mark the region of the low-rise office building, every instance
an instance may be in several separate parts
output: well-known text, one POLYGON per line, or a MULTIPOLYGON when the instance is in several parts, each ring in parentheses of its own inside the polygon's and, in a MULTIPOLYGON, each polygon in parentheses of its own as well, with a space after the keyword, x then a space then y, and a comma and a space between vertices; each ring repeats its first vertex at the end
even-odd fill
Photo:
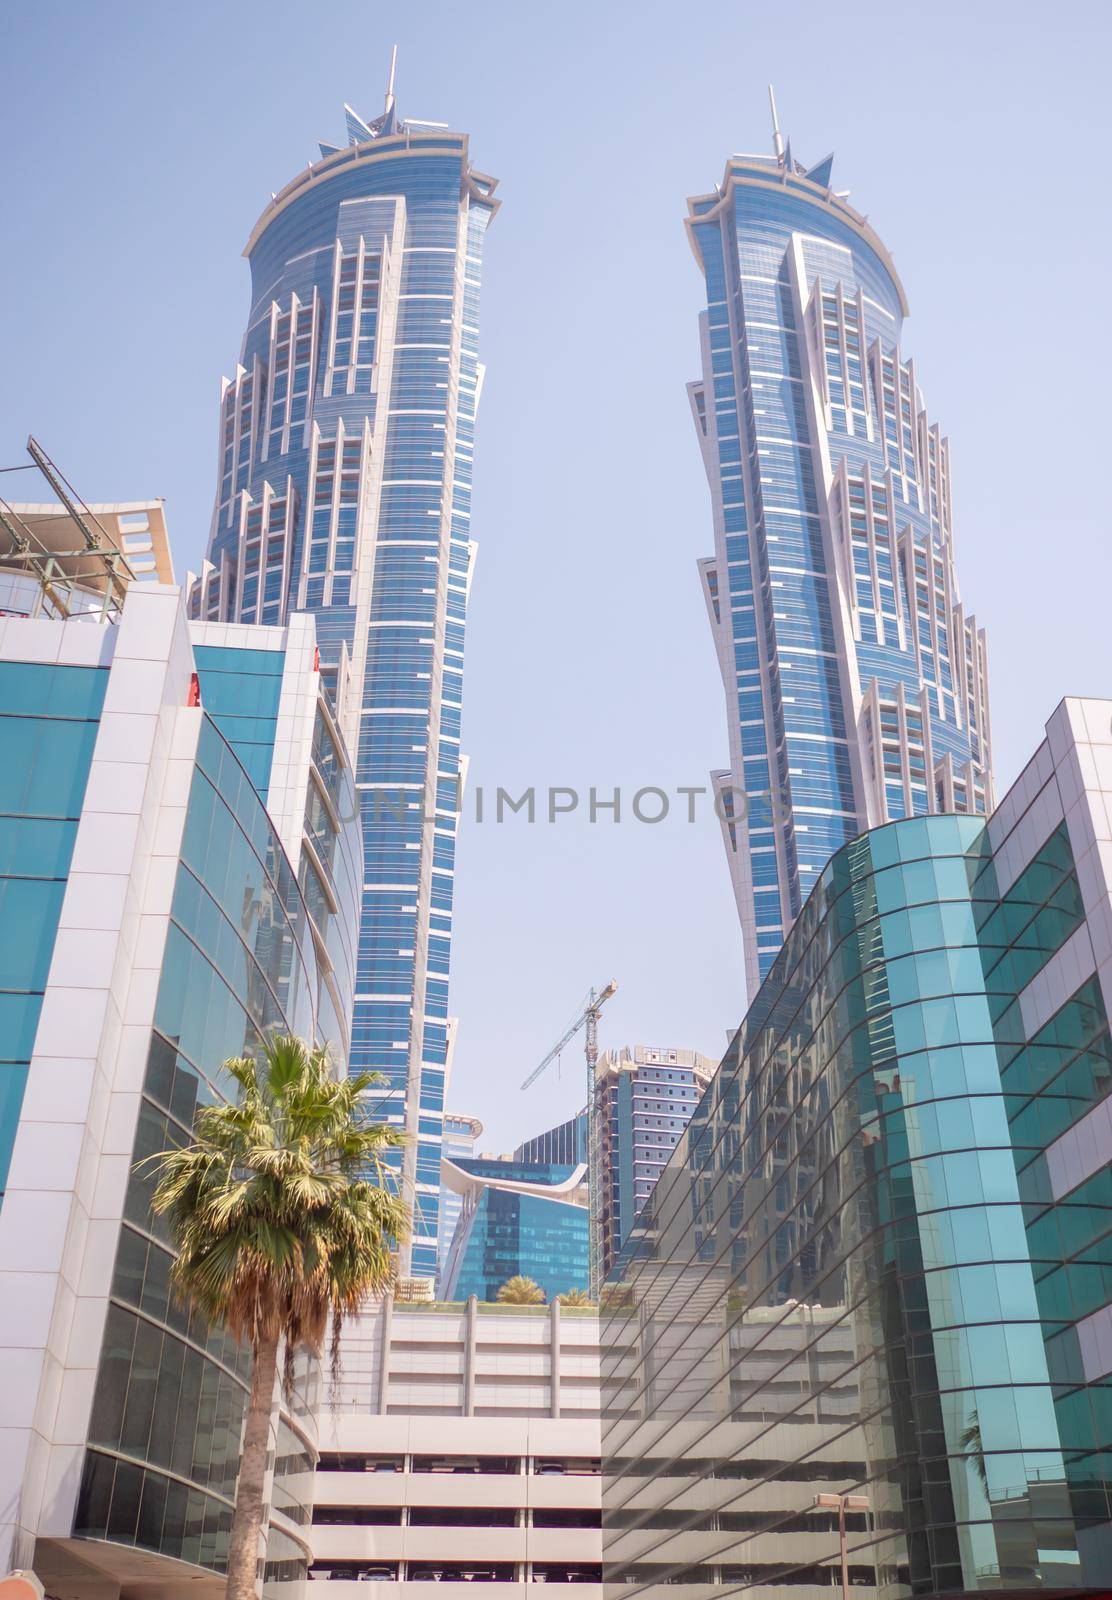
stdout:
POLYGON ((311 1536, 314 1558, 309 1580, 330 1583, 329 1597, 374 1595, 365 1584, 390 1584, 390 1600, 429 1592, 410 1586, 437 1582, 440 1600, 480 1600, 490 1583, 502 1597, 513 1584, 520 1593, 541 1582, 574 1583, 586 1600, 601 1600, 601 1562, 597 1312, 561 1307, 507 1307, 476 1303, 421 1307, 396 1304, 389 1298, 346 1326, 342 1340, 342 1377, 334 1405, 324 1411, 311 1536))
POLYGON ((535 1282, 549 1300, 573 1290, 587 1291, 589 1279, 589 1221, 586 1164, 522 1162, 510 1157, 482 1156, 442 1161, 443 1182, 461 1196, 461 1208, 442 1279, 444 1299, 464 1300, 473 1295, 484 1301, 494 1301, 501 1286, 519 1275, 535 1282))
POLYGON ((825 867, 626 1245, 603 1301, 604 1552, 612 1596, 756 1594, 802 1600, 843 1584, 887 1596, 1106 1592, 1111 1555, 1112 1299, 1107 1247, 1112 1224, 1112 702, 1066 700, 1050 720, 1045 741, 991 818, 934 815, 894 822, 844 845, 825 867))
MULTIPOLYGON (((274 1028, 329 1044, 342 1071, 348 1049, 362 852, 351 767, 319 684, 312 618, 294 617, 284 629, 189 624, 171 577, 160 506, 63 513, 60 508, 7 508, 34 536, 0 624, 0 1347, 0 1568, 33 1567, 56 1600, 222 1595, 250 1356, 169 1295, 170 1248, 135 1162, 187 1135, 196 1109, 227 1092, 221 1062, 251 1050, 274 1028), (145 579, 129 565, 143 541, 152 549, 145 579), (97 529, 102 543, 83 556, 84 524, 97 529)), ((290 1401, 275 1409, 265 1568, 267 1591, 306 1572, 319 1378, 306 1366, 290 1401)))

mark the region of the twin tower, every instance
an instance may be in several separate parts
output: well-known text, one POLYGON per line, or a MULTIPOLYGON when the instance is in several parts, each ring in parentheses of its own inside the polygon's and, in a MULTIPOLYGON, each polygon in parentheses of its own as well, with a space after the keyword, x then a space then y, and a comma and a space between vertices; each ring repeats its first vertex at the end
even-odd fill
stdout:
MULTIPOLYGON (((415 1214, 406 1270, 418 1278, 436 1275, 441 1143, 451 1036, 448 1007, 465 626, 473 553, 469 502, 480 379, 478 316, 485 235, 498 207, 494 181, 471 166, 467 136, 399 117, 391 93, 382 117, 367 122, 346 107, 347 144, 330 146, 271 200, 247 241, 253 297, 239 362, 221 397, 218 482, 207 560, 189 595, 193 618, 282 624, 294 610, 314 612, 322 673, 332 690, 360 789, 366 863, 350 1068, 383 1074, 382 1115, 408 1130, 401 1177, 415 1214)), ((924 413, 912 363, 900 351, 905 296, 887 250, 863 217, 830 188, 832 159, 804 169, 776 135, 774 156, 732 156, 717 190, 690 201, 687 228, 707 289, 700 325, 703 376, 688 388, 713 503, 714 554, 699 564, 728 706, 729 766, 714 775, 743 936, 751 999, 829 856, 863 830, 890 819, 935 811, 985 812, 993 801, 984 637, 960 603, 954 567, 948 444, 924 413)))

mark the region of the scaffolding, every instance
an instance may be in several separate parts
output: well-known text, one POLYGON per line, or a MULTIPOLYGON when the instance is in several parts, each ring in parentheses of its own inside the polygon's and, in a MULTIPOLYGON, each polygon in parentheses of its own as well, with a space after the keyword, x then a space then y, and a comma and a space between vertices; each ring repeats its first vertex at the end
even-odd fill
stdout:
POLYGON ((26 444, 31 460, 57 499, 45 505, 11 504, 0 497, 0 614, 65 619, 75 615, 104 623, 117 623, 130 581, 151 577, 172 581, 161 501, 143 502, 93 508, 85 503, 35 439, 31 436, 26 444), (145 556, 138 571, 128 545, 142 545, 145 556))

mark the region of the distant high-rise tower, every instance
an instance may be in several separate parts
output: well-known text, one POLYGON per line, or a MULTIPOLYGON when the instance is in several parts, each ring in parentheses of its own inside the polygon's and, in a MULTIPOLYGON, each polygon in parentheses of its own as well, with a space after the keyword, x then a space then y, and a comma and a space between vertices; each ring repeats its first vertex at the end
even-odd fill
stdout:
POLYGON ((693 1050, 637 1045, 603 1052, 596 1067, 592 1150, 589 1163, 592 1176, 593 1240, 592 1285, 596 1290, 610 1273, 636 1219, 675 1148, 718 1064, 693 1050))
MULTIPOLYGON (((443 1154, 450 1160, 474 1156, 475 1142, 482 1132, 483 1126, 479 1119, 464 1114, 445 1112, 443 1126, 443 1154)), ((442 1173, 440 1195, 438 1272, 443 1273, 462 1206, 462 1197, 444 1182, 442 1173)))
POLYGON ((474 423, 482 372, 477 356, 479 295, 484 235, 496 208, 494 181, 471 168, 467 136, 397 116, 392 77, 383 115, 370 122, 347 112, 347 146, 321 145, 321 155, 272 198, 247 241, 253 298, 239 365, 222 392, 219 481, 206 566, 190 597, 193 617, 279 624, 295 609, 315 612, 321 664, 357 767, 365 841, 365 874, 350 1067, 384 1074, 383 1113, 410 1133, 403 1155, 403 1189, 414 1205, 413 1239, 403 1248, 402 1271, 431 1278, 436 1270, 465 611, 474 553, 469 515, 474 423))
POLYGON ((714 506, 715 554, 700 564, 729 710, 730 768, 713 774, 741 919, 750 993, 763 978, 825 862, 845 841, 886 820, 935 811, 986 812, 992 801, 985 637, 960 603, 954 566, 948 442, 926 418, 913 366, 900 352, 900 331, 907 304, 891 258, 866 219, 830 188, 832 156, 805 169, 781 138, 773 106, 774 155, 731 157, 718 190, 689 201, 688 234, 706 281, 707 308, 700 316, 703 375, 689 390, 714 506))

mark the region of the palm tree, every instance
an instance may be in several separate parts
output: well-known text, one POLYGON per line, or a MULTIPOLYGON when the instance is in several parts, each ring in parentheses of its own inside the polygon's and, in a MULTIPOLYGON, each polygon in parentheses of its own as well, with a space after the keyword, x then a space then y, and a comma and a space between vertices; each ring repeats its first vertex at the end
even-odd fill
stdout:
POLYGON ((228 1560, 226 1600, 254 1600, 270 1427, 280 1349, 284 1348, 287 1391, 297 1349, 319 1353, 330 1325, 334 1372, 343 1318, 392 1281, 394 1244, 405 1232, 406 1214, 400 1198, 384 1186, 380 1151, 403 1140, 400 1131, 366 1120, 359 1097, 378 1077, 367 1072, 336 1080, 326 1052, 295 1038, 275 1037, 264 1042, 260 1059, 231 1059, 223 1067, 238 1086, 237 1102, 204 1107, 196 1119, 193 1142, 148 1158, 157 1178, 151 1208, 165 1219, 177 1253, 172 1279, 178 1295, 252 1349, 253 1366, 228 1560))
POLYGON ((516 1305, 530 1305, 543 1304, 545 1300, 544 1291, 530 1278, 518 1274, 513 1276, 498 1289, 496 1299, 498 1303, 516 1305))
POLYGON ((588 1292, 579 1286, 557 1296, 558 1301, 562 1305, 572 1307, 586 1307, 595 1305, 588 1292))

